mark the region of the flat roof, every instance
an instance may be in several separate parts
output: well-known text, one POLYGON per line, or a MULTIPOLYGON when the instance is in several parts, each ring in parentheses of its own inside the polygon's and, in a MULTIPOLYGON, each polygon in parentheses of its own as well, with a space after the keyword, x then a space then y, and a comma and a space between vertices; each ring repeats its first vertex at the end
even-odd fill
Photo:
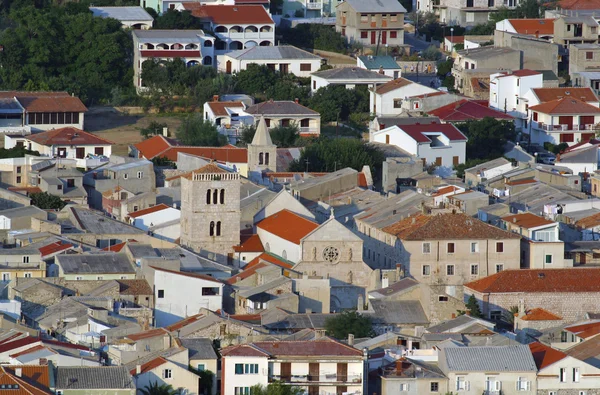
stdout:
POLYGON ((125 6, 121 7, 89 7, 90 11, 92 11, 93 15, 99 17, 116 19, 120 21, 148 21, 152 22, 153 20, 152 16, 141 7, 139 6, 125 6))

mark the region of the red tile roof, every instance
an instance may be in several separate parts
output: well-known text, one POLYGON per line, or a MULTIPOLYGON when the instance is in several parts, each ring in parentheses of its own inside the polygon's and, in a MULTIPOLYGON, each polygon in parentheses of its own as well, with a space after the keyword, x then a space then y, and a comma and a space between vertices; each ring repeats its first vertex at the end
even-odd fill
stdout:
POLYGON ((546 114, 600 114, 600 108, 573 97, 563 97, 563 98, 554 100, 529 107, 530 110, 546 114))
POLYGON ((588 229, 592 227, 594 227, 600 224, 600 213, 596 213, 588 216, 576 221, 575 224, 577 228, 582 229, 588 229))
POLYGON ((201 19, 209 19, 215 24, 258 24, 269 25, 274 23, 272 19, 262 5, 200 5, 200 3, 191 3, 187 2, 183 4, 184 8, 192 13, 192 15, 201 19))
POLYGON ((234 251, 239 252, 264 252, 264 248, 259 236, 255 234, 250 235, 241 235, 241 242, 239 246, 234 246, 234 251))
POLYGON ((521 317, 521 320, 528 321, 545 321, 562 320, 562 318, 542 308, 536 308, 526 311, 525 316, 521 317))
POLYGON ((455 186, 447 186, 437 190, 437 191, 430 196, 435 197, 443 195, 450 194, 459 190, 459 188, 455 186))
POLYGON ((43 191, 38 187, 8 187, 7 189, 11 191, 17 192, 22 193, 20 192, 31 193, 40 193, 43 191))
POLYGON ((20 365, 12 366, 4 365, 0 367, 0 385, 18 385, 18 389, 12 389, 2 390, 2 394, 27 395, 50 395, 54 393, 50 389, 49 366, 45 365, 20 365), (15 371, 18 367, 21 371, 20 378, 15 371))
POLYGON ((229 285, 234 284, 255 274, 259 268, 266 267, 270 264, 278 266, 285 269, 290 269, 294 266, 292 264, 285 262, 273 255, 268 253, 263 253, 251 261, 245 266, 243 271, 237 274, 226 280, 229 285))
POLYGON ((521 34, 536 35, 536 36, 543 35, 554 35, 554 19, 509 19, 509 21, 517 33, 521 34))
POLYGON ((443 121, 450 122, 454 122, 472 120, 480 120, 486 117, 490 117, 496 119, 513 120, 513 117, 509 115, 473 101, 473 100, 464 99, 457 102, 446 105, 427 112, 429 115, 438 117, 443 121))
POLYGON ((124 242, 117 244, 106 247, 101 250, 105 251, 120 252, 127 244, 127 242, 124 242))
POLYGON ((567 87, 565 88, 532 88, 533 92, 540 102, 546 102, 562 98, 567 96, 576 98, 583 101, 588 102, 598 102, 598 97, 594 93, 590 87, 582 88, 577 88, 567 87))
POLYGON ((51 130, 44 132, 32 134, 26 137, 26 138, 39 144, 48 146, 55 145, 113 145, 113 142, 76 128, 70 127, 51 130))
POLYGON ((33 347, 19 352, 14 354, 9 355, 10 358, 16 358, 22 355, 25 355, 34 352, 39 351, 43 349, 47 349, 48 348, 41 344, 33 347))
POLYGON ((450 35, 452 36, 446 36, 445 39, 452 43, 463 43, 465 39, 465 37, 463 36, 454 36, 450 35))
POLYGON ((1 344, 0 347, 0 353, 2 353, 21 347, 34 344, 40 342, 40 339, 29 336, 30 337, 26 337, 22 338, 6 343, 1 344))
POLYGON ((146 58, 187 58, 196 57, 198 58, 202 56, 199 50, 168 50, 170 51, 162 50, 141 50, 141 57, 146 58))
POLYGON ((523 70, 516 70, 512 72, 512 75, 516 76, 521 77, 536 75, 542 74, 541 72, 533 70, 525 69, 521 69, 523 70))
POLYGON ((530 184, 537 183, 538 181, 534 179, 522 179, 524 180, 507 181, 505 184, 509 186, 513 186, 530 184))
POLYGON ((163 203, 160 204, 156 205, 148 208, 136 211, 128 214, 129 218, 137 218, 141 216, 153 213, 167 209, 172 208, 163 203))
POLYGON ((431 143, 432 140, 425 134, 429 133, 440 133, 446 136, 451 141, 466 141, 467 137, 452 124, 416 124, 412 125, 398 125, 397 127, 419 143, 431 143))
POLYGON ((143 141, 134 145, 142 157, 150 160, 156 157, 163 157, 173 161, 177 160, 178 152, 180 152, 215 160, 220 162, 241 163, 247 163, 247 149, 229 145, 222 147, 196 147, 179 145, 175 140, 169 139, 161 135, 157 135, 143 141))
POLYGON ((152 266, 151 267, 156 270, 164 272, 177 275, 194 278, 201 279, 217 283, 222 283, 222 281, 210 276, 201 274, 186 272, 170 270, 163 268, 152 266))
MULTIPOLYGON (((141 365, 141 370, 139 374, 142 374, 150 371, 168 362, 167 360, 162 357, 158 357, 141 365)), ((130 370, 130 374, 133 376, 137 376, 137 365, 136 367, 130 370)))
POLYGON ((540 293, 549 292, 562 292, 575 293, 600 292, 600 268, 571 268, 567 269, 539 269, 517 270, 506 270, 478 280, 465 284, 465 287, 481 293, 500 293, 533 292, 540 293))
POLYGON ((301 239, 303 238, 320 226, 315 222, 309 220, 291 211, 285 209, 262 220, 256 224, 257 227, 293 243, 296 244, 300 244, 301 239))
POLYGON ((67 250, 74 247, 73 244, 62 241, 58 241, 56 242, 39 248, 39 251, 42 257, 42 258, 46 256, 67 250))
POLYGON ((0 98, 16 98, 25 109, 28 112, 85 112, 88 110, 78 97, 72 96, 66 92, 27 92, 5 91, 0 93, 0 98))
POLYGON ((529 347, 535 362, 538 369, 542 369, 551 365, 567 357, 567 354, 557 350, 538 342, 533 343, 529 343, 529 347))
POLYGON ((130 279, 126 280, 116 280, 119 284, 119 291, 120 295, 132 295, 136 296, 143 295, 153 295, 152 289, 148 283, 146 279, 130 279))
POLYGON ((375 92, 378 94, 384 94, 390 92, 399 88, 407 86, 414 83, 414 82, 404 78, 398 78, 396 79, 383 84, 376 87, 375 92))
POLYGON ((556 223, 536 215, 529 212, 525 212, 527 213, 523 213, 505 216, 501 218, 503 221, 525 228, 533 228, 546 225, 551 225, 556 223))
POLYGON ((561 9, 566 10, 600 10, 600 0, 563 0, 559 2, 559 4, 561 9))
POLYGON ((215 116, 227 116, 229 115, 226 110, 228 108, 238 108, 243 107, 243 103, 238 101, 216 101, 211 102, 206 102, 213 112, 215 116))
POLYGON ((220 352, 224 356, 277 356, 317 356, 340 357, 358 357, 362 356, 362 351, 337 341, 330 338, 322 338, 322 339, 310 341, 260 341, 244 345, 228 347, 220 352))
POLYGON ((139 152, 146 158, 150 160, 168 149, 173 146, 178 145, 176 141, 167 138, 161 135, 157 135, 142 141, 134 145, 139 152))
POLYGON ((568 326, 564 328, 565 330, 575 334, 579 337, 585 339, 592 337, 600 333, 600 322, 593 322, 589 323, 583 324, 578 325, 568 326))
POLYGON ((125 337, 128 339, 135 341, 151 338, 159 336, 164 336, 168 334, 168 332, 163 328, 155 328, 157 329, 153 329, 128 335, 125 337))
POLYGON ((167 330, 172 333, 186 326, 199 320, 200 319, 205 317, 205 315, 203 314, 197 314, 174 323, 164 328, 167 330))

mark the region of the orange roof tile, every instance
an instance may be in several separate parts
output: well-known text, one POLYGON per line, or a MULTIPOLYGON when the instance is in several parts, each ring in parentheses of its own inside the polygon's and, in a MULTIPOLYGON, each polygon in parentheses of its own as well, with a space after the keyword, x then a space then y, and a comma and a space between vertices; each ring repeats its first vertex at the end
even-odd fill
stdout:
POLYGON ((174 323, 164 328, 166 329, 170 332, 174 332, 192 323, 197 321, 201 318, 205 317, 205 315, 203 314, 197 314, 174 323))
POLYGON ((523 213, 505 216, 501 218, 503 221, 525 228, 533 228, 542 226, 555 224, 555 222, 536 215, 529 212, 523 213))
POLYGON ((446 36, 445 39, 452 43, 463 43, 465 39, 465 37, 463 36, 446 36))
POLYGON ((516 76, 521 77, 536 75, 542 74, 541 72, 533 70, 527 69, 523 69, 521 70, 516 70, 512 72, 512 75, 516 76))
POLYGON ((452 193, 458 190, 459 188, 455 186, 447 186, 437 190, 434 194, 430 195, 433 197, 435 197, 447 194, 452 193))
POLYGON ((366 176, 363 172, 359 172, 358 175, 358 186, 362 188, 368 188, 369 185, 368 185, 367 181, 366 176))
POLYGON ((534 179, 522 179, 524 180, 507 181, 505 184, 509 186, 513 186, 530 184, 537 183, 538 181, 534 179))
POLYGON ((403 239, 424 224, 431 220, 433 217, 421 214, 416 214, 418 215, 408 217, 397 222, 382 229, 385 232, 394 235, 399 239, 403 239))
MULTIPOLYGON (((150 371, 168 362, 167 360, 162 357, 158 357, 141 365, 141 370, 139 374, 142 374, 150 371)), ((137 367, 130 370, 130 374, 134 376, 138 374, 137 371, 137 367)))
POLYGON ((581 229, 586 229, 600 225, 600 213, 597 213, 581 219, 575 222, 576 227, 580 228, 581 229))
POLYGON ((137 218, 141 216, 153 213, 167 209, 172 208, 163 203, 160 204, 156 205, 148 208, 136 211, 128 214, 129 218, 137 218))
POLYGON ((579 337, 585 339, 597 335, 600 331, 600 322, 593 322, 589 323, 577 325, 574 325, 565 327, 564 329, 575 334, 579 337))
POLYGON ((215 24, 273 24, 274 22, 267 12, 264 6, 260 5, 201 5, 198 3, 185 2, 183 4, 185 9, 191 12, 193 16, 202 19, 209 19, 215 24))
POLYGON ((168 332, 163 328, 155 328, 157 329, 153 329, 128 335, 125 337, 131 340, 136 341, 144 339, 151 338, 159 336, 163 336, 167 335, 168 332))
POLYGON ((234 246, 234 251, 239 252, 264 252, 264 248, 259 236, 255 234, 250 235, 241 235, 241 242, 239 246, 234 246))
POLYGON ((225 101, 221 102, 217 101, 207 103, 210 108, 215 116, 227 116, 229 115, 226 109, 229 108, 243 107, 243 103, 238 101, 225 101))
POLYGON ((542 35, 554 35, 554 19, 509 19, 509 21, 518 34, 522 34, 533 35, 537 36, 542 35))
POLYGON ((44 132, 32 134, 26 137, 26 139, 33 141, 39 144, 47 146, 56 145, 112 145, 115 143, 108 140, 76 128, 70 127, 51 130, 44 132))
POLYGON ((142 156, 150 160, 169 149, 170 148, 175 145, 178 145, 174 140, 168 139, 161 135, 157 135, 142 141, 134 145, 136 149, 140 152, 142 156))
POLYGON ((19 389, 4 390, 0 391, 4 394, 7 393, 17 395, 50 395, 54 393, 49 388, 50 383, 49 374, 49 367, 46 365, 26 365, 10 366, 4 365, 0 367, 0 385, 18 385, 19 389), (18 367, 21 371, 21 376, 17 377, 15 370, 18 367))
POLYGON ((73 244, 62 241, 58 241, 56 242, 39 248, 39 251, 42 257, 43 257, 56 253, 67 250, 74 247, 73 244))
POLYGON ((257 227, 282 238, 295 244, 300 244, 301 239, 316 229, 319 225, 291 211, 285 209, 262 220, 256 224, 257 227))
POLYGON ((596 114, 600 113, 600 108, 573 97, 563 97, 563 98, 550 101, 529 107, 530 110, 546 114, 596 114))
POLYGON ((263 267, 267 267, 270 263, 271 264, 281 267, 285 269, 290 269, 294 266, 292 264, 285 262, 273 255, 268 253, 263 253, 248 263, 245 267, 243 271, 237 274, 226 280, 226 283, 230 284, 234 284, 255 274, 257 270, 263 267))
POLYGON ((521 320, 528 321, 543 321, 562 320, 562 318, 542 308, 534 308, 526 312, 525 316, 521 317, 521 320))
POLYGON ((561 9, 566 10, 600 10, 600 0, 561 0, 559 3, 561 9))
POLYGON ((540 102, 546 102, 562 98, 567 96, 574 97, 586 102, 598 102, 598 97, 594 93, 590 87, 582 88, 577 88, 567 87, 565 88, 532 88, 533 92, 540 102))
POLYGON ((558 292, 573 293, 600 292, 600 268, 571 268, 567 269, 548 269, 506 270, 478 280, 465 284, 464 287, 482 293, 505 293, 528 292, 543 293, 558 292))
POLYGON ((88 110, 78 97, 75 97, 66 92, 31 92, 5 91, 0 93, 0 98, 16 98, 25 109, 28 112, 85 112, 88 110))
POLYGON ((376 87, 375 92, 378 94, 384 94, 392 91, 399 88, 413 84, 413 82, 407 79, 403 78, 398 78, 396 79, 383 84, 376 87))
POLYGON ((535 362, 538 369, 542 369, 551 365, 567 357, 567 354, 557 350, 538 342, 533 343, 529 343, 529 347, 535 362))
POLYGON ((127 242, 124 242, 117 244, 106 247, 101 250, 105 251, 120 252, 127 244, 127 242))

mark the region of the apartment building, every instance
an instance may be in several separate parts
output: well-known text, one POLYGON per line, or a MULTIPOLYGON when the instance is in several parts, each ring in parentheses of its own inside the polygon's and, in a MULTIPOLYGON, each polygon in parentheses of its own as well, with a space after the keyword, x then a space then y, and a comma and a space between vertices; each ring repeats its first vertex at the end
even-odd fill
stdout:
POLYGON ((573 44, 589 44, 598 43, 598 29, 599 25, 595 18, 591 16, 561 16, 554 21, 554 42, 561 45, 566 48, 573 44))
POLYGON ((517 70, 521 69, 521 51, 508 48, 482 47, 473 49, 457 51, 457 55, 455 58, 453 67, 451 72, 455 79, 455 88, 460 92, 464 92, 467 88, 467 86, 472 84, 472 79, 480 78, 487 75, 488 80, 490 75, 501 70, 517 70))
POLYGON ((404 15, 407 11, 397 0, 348 0, 341 3, 337 6, 336 31, 341 33, 345 37, 349 43, 358 43, 368 46, 384 45, 395 46, 400 46, 404 44, 404 15))
POLYGON ((418 9, 425 7, 427 11, 432 11, 438 16, 440 21, 450 26, 454 25, 465 26, 473 26, 479 24, 487 23, 491 14, 495 12, 502 7, 513 9, 517 6, 519 0, 417 0, 418 9))

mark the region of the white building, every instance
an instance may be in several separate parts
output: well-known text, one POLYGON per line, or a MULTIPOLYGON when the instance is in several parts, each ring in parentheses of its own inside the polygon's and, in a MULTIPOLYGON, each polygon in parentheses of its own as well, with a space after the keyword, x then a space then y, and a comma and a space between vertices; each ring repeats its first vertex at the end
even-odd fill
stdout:
POLYGON ((215 311, 222 309, 223 288, 224 286, 223 282, 206 275, 175 271, 156 267, 152 267, 155 269, 154 277, 155 299, 155 327, 162 327, 167 326, 187 317, 198 313, 203 308, 215 311))
POLYGON ((314 93, 319 89, 331 85, 343 85, 348 89, 352 89, 359 85, 367 85, 371 90, 382 84, 391 81, 392 77, 362 68, 358 67, 340 67, 327 70, 317 71, 311 74, 311 92, 314 93))
POLYGON ((284 74, 290 73, 300 77, 310 77, 311 73, 319 70, 322 62, 322 58, 311 53, 292 46, 284 45, 282 46, 255 46, 245 49, 229 52, 224 55, 218 57, 218 70, 228 74, 236 73, 246 69, 249 64, 265 65, 271 69, 284 74))
POLYGON ((153 24, 153 17, 140 6, 124 6, 122 7, 90 7, 90 10, 95 17, 111 18, 115 19, 121 22, 124 28, 139 29, 151 29, 153 24))
POLYGON ((251 387, 258 385, 264 386, 275 380, 299 387, 307 394, 365 394, 365 358, 362 351, 329 338, 323 338, 313 341, 297 341, 257 342, 229 347, 222 350, 222 395, 244 395, 249 393, 251 387))
POLYGON ((197 2, 184 2, 183 7, 201 20, 204 30, 209 31, 216 37, 215 46, 215 55, 222 55, 228 52, 259 46, 275 46, 275 24, 268 12, 262 5, 202 5, 197 2))
POLYGON ((130 220, 130 224, 139 229, 146 231, 156 238, 173 242, 180 237, 180 218, 181 212, 177 209, 163 204, 159 204, 154 206, 127 214, 130 220))
POLYGON ((402 101, 410 97, 440 92, 435 89, 413 82, 404 78, 399 78, 378 86, 370 92, 370 102, 369 106, 370 112, 378 116, 383 116, 396 115, 403 112, 402 101))
POLYGON ((196 65, 201 65, 214 66, 216 62, 215 55, 215 38, 207 34, 202 30, 163 30, 154 29, 150 30, 135 30, 132 32, 134 47, 134 86, 140 91, 145 87, 142 78, 143 63, 147 61, 160 60, 171 61, 175 59, 180 59, 189 67, 196 65))
MULTIPOLYGON (((496 23, 496 31, 522 35, 527 35, 542 39, 551 40, 554 35, 554 19, 506 19, 496 23)), ((512 1, 516 6, 516 0, 512 1)))
POLYGON ((39 152, 42 157, 72 159, 76 161, 76 166, 82 168, 90 168, 93 163, 97 166, 101 165, 102 160, 111 156, 113 142, 76 128, 70 127, 63 127, 65 128, 55 129, 23 136, 4 134, 4 147, 8 149, 18 146, 22 146, 30 150, 39 152))
POLYGON ((377 72, 381 74, 388 76, 394 79, 401 77, 401 68, 396 61, 392 56, 380 56, 365 55, 357 57, 357 66, 364 69, 377 72))
POLYGON ((133 377, 137 389, 142 390, 151 384, 166 385, 170 385, 174 388, 179 389, 181 394, 190 395, 198 395, 202 393, 199 382, 199 376, 189 370, 188 366, 159 356, 141 365, 138 365, 129 372, 133 377))
POLYGON ((517 70, 511 73, 498 73, 490 75, 489 107, 506 112, 515 118, 517 130, 523 128, 527 120, 527 109, 528 103, 524 96, 531 89, 543 87, 543 73, 531 70, 517 70))
POLYGON ((370 141, 394 145, 415 156, 422 160, 427 164, 434 164, 438 166, 448 167, 452 167, 465 162, 467 137, 452 124, 417 124, 413 125, 396 125, 374 132, 370 133, 370 141))

